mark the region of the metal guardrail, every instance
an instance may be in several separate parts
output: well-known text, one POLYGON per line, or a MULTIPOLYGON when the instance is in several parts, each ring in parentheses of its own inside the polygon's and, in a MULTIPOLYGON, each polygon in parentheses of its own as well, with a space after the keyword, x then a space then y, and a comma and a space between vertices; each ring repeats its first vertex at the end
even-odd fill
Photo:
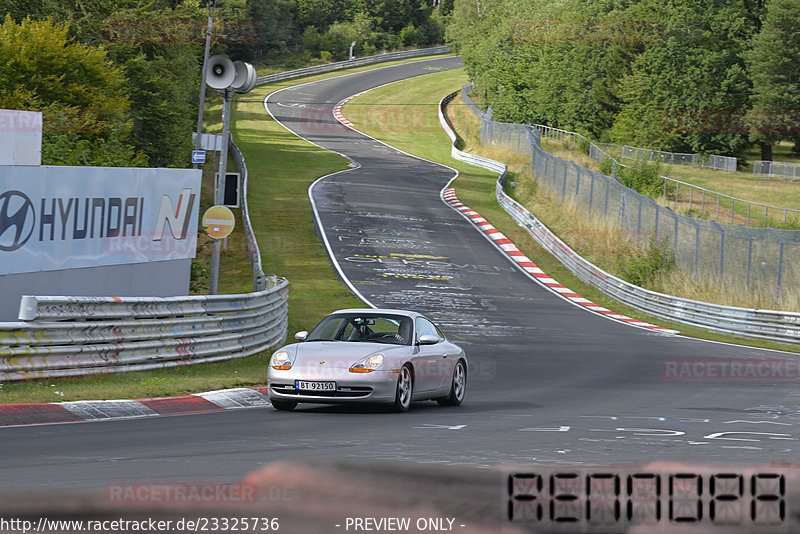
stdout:
POLYGON ((496 196, 502 208, 543 247, 581 280, 621 303, 658 318, 722 333, 800 345, 800 313, 725 306, 667 295, 645 289, 618 278, 596 266, 581 256, 560 239, 524 207, 505 193, 506 166, 500 162, 463 152, 456 147, 456 136, 445 117, 444 108, 459 92, 454 92, 443 99, 439 106, 440 122, 452 141, 451 154, 455 159, 500 173, 496 186, 496 196))
POLYGON ((449 53, 451 49, 447 46, 395 52, 372 56, 368 56, 360 58, 327 64, 315 66, 264 76, 257 79, 256 85, 261 85, 294 78, 333 71, 360 66, 395 60, 444 54, 449 53))
POLYGON ((251 223, 247 199, 248 177, 248 172, 244 156, 238 146, 234 143, 232 134, 229 134, 229 154, 236 164, 241 176, 241 185, 243 229, 245 236, 249 259, 251 263, 253 274, 253 291, 260 291, 266 288, 266 278, 262 266, 259 246, 251 223))
POLYGON ((162 368, 242 357, 258 353, 283 342, 286 336, 288 324, 288 280, 272 276, 266 280, 267 290, 247 294, 156 298, 140 297, 121 298, 107 297, 52 297, 26 296, 22 298, 19 317, 21 322, 0 324, 0 381, 61 377, 162 368))

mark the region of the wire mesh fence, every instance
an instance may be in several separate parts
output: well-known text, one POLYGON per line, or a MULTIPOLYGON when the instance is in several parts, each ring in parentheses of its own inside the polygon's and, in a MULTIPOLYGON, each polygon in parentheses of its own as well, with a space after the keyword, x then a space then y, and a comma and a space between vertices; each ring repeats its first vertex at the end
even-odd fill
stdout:
MULTIPOLYGON (((471 101, 468 84, 462 90, 462 100, 481 120, 481 144, 492 145, 530 155, 532 174, 537 183, 550 195, 583 211, 588 219, 613 228, 630 241, 641 244, 653 241, 673 251, 676 264, 682 271, 698 279, 754 291, 768 292, 779 299, 786 289, 800 284, 800 231, 730 224, 683 215, 625 186, 616 179, 553 155, 541 148, 541 138, 555 139, 579 143, 585 139, 579 134, 547 127, 494 122, 491 118, 491 110, 484 112, 471 101)), ((664 193, 680 200, 687 192, 693 202, 709 204, 709 209, 725 210, 724 200, 732 198, 699 188, 703 194, 696 194, 692 187, 667 187, 665 182, 664 193)), ((784 209, 766 206, 765 220, 769 221, 769 209, 784 209)), ((733 215, 736 206, 732 204, 730 208, 733 215)))
POLYGON ((676 153, 609 143, 596 143, 607 154, 613 156, 620 160, 656 161, 666 164, 672 164, 707 168, 731 172, 736 171, 737 159, 729 156, 680 153, 676 153))
POLYGON ((756 160, 753 166, 753 175, 765 175, 771 177, 785 178, 795 180, 800 178, 800 164, 796 163, 756 160))

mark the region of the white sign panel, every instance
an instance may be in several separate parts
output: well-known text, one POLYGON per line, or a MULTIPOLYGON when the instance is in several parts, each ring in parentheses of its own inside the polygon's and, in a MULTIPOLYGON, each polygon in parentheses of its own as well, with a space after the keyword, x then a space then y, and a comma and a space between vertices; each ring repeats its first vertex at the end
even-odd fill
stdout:
POLYGON ((40 167, 0 166, 0 275, 193 258, 196 250, 201 171, 190 169, 163 169, 47 166, 40 167))
POLYGON ((42 113, 38 112, 0 109, 0 165, 41 165, 42 130, 42 113))

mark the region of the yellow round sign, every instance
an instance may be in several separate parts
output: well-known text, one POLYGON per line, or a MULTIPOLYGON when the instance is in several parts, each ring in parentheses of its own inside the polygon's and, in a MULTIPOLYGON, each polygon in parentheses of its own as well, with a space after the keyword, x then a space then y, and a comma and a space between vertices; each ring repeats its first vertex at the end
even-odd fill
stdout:
POLYGON ((209 236, 216 239, 220 239, 229 236, 234 229, 235 223, 234 215, 228 207, 220 205, 215 205, 208 209, 203 216, 202 222, 209 236))

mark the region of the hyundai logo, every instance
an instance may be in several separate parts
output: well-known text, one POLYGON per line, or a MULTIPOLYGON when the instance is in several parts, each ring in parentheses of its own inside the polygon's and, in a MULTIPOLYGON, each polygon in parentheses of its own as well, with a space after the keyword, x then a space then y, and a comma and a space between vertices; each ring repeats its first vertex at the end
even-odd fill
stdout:
POLYGON ((33 205, 28 196, 17 190, 9 190, 0 195, 0 251, 13 251, 20 248, 28 241, 35 227, 35 213, 33 205))

